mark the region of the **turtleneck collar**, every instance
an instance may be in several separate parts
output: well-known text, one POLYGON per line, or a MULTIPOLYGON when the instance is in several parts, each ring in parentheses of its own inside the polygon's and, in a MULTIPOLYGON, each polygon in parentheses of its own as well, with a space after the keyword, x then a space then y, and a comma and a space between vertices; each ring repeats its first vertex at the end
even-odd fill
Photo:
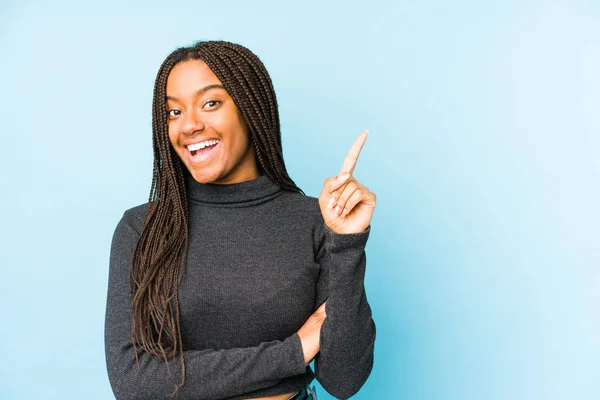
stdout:
POLYGON ((255 179, 231 184, 200 183, 196 181, 184 166, 184 176, 188 198, 193 202, 205 205, 219 207, 243 207, 252 206, 267 201, 284 193, 284 190, 279 187, 276 183, 272 181, 264 174, 255 179))

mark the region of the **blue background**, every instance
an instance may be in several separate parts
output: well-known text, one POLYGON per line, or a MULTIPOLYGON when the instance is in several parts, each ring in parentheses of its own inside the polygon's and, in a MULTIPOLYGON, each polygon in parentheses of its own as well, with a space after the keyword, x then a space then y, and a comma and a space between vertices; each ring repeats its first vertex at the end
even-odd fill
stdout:
MULTIPOLYGON (((367 248, 367 292, 378 328, 374 371, 355 399, 600 399, 600 110, 600 3, 596 1, 477 1, 315 2, 126 2, 4 1, 0 5, 0 115, 2 119, 1 198, 2 242, 0 399, 111 399, 104 359, 103 332, 110 240, 124 210, 148 200, 152 174, 151 103, 154 80, 161 62, 174 48, 202 39, 223 39, 241 43, 259 55, 272 75, 280 106, 285 158, 291 176, 309 195, 318 196, 325 178, 336 174, 349 147, 364 128, 371 130, 355 171, 356 177, 378 195, 372 233, 367 248)), ((319 388, 319 400, 332 399, 319 388)))

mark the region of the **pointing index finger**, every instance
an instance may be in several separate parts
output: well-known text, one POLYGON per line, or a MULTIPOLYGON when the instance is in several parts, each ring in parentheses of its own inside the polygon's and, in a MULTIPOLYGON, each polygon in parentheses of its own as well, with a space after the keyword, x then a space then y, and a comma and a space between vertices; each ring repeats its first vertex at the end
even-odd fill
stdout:
POLYGON ((352 174, 356 165, 357 160, 361 150, 366 140, 369 131, 365 129, 355 141, 347 155, 344 160, 343 165, 340 171, 339 175, 346 173, 352 174))

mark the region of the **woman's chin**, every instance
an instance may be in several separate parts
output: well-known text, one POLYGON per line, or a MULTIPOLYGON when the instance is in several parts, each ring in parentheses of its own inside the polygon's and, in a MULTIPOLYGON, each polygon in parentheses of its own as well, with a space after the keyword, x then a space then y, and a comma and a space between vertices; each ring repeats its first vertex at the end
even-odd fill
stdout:
POLYGON ((204 184, 213 183, 219 178, 219 174, 212 174, 208 175, 206 174, 192 173, 193 178, 198 182, 204 184))

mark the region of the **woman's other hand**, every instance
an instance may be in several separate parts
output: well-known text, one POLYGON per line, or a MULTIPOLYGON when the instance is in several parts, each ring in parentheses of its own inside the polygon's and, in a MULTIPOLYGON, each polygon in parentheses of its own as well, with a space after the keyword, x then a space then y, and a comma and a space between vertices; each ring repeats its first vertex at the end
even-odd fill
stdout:
POLYGON ((320 350, 320 335, 321 327, 326 317, 325 306, 326 300, 307 320, 298 331, 304 354, 305 363, 307 367, 320 350))
POLYGON ((368 135, 368 131, 364 131, 356 140, 345 158, 339 176, 327 178, 319 198, 320 209, 326 224, 333 232, 345 234, 352 233, 359 233, 365 231, 370 224, 376 202, 376 195, 365 186, 359 183, 352 175, 359 155, 368 135))

